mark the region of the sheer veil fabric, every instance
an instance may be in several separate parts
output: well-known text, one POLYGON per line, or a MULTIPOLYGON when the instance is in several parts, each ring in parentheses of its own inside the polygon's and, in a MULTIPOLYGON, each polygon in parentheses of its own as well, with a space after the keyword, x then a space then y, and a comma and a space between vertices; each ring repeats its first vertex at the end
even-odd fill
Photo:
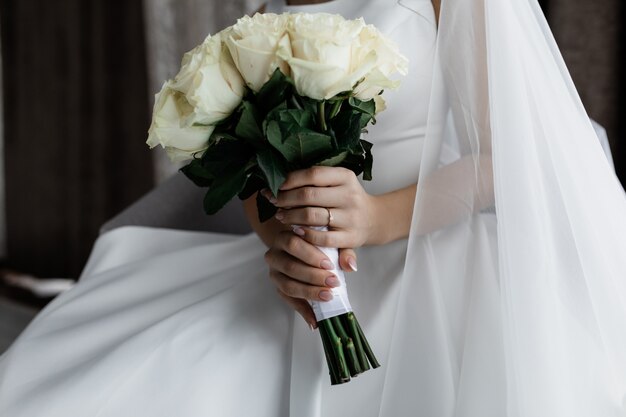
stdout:
POLYGON ((536 0, 442 0, 429 116, 407 256, 388 362, 380 416, 409 415, 408 409, 428 417, 455 416, 459 417, 626 416, 626 211, 625 194, 608 163, 536 0))

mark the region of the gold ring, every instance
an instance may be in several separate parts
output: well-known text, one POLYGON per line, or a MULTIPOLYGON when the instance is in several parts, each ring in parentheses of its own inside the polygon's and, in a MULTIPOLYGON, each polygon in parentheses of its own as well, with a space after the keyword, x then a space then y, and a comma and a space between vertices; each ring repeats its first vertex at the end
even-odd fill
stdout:
POLYGON ((330 227, 330 224, 331 222, 334 218, 330 209, 328 208, 326 208, 326 209, 328 213, 328 221, 326 227, 330 227))

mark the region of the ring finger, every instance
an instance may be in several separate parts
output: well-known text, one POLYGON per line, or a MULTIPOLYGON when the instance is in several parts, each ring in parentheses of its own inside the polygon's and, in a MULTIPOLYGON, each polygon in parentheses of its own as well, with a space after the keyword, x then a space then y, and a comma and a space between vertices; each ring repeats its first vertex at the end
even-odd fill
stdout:
POLYGON ((300 207, 302 208, 280 209, 275 216, 277 220, 284 224, 310 226, 328 226, 332 228, 341 227, 342 223, 343 214, 340 210, 332 208, 316 207, 300 207))

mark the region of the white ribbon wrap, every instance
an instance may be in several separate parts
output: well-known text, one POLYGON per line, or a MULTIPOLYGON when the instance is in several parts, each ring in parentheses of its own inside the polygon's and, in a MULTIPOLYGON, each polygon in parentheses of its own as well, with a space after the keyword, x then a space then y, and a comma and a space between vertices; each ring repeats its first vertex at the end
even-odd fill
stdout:
MULTIPOLYGON (((321 247, 317 246, 329 259, 332 263, 334 267, 330 272, 336 276, 340 282, 340 286, 330 289, 334 299, 327 301, 313 301, 309 300, 309 303, 313 309, 317 321, 319 321, 344 314, 352 311, 347 292, 347 287, 344 273, 339 266, 339 254, 337 248, 321 247)), ((309 227, 310 229, 320 231, 329 231, 325 225, 320 227, 309 227)), ((293 227, 302 227, 293 225, 293 227)))

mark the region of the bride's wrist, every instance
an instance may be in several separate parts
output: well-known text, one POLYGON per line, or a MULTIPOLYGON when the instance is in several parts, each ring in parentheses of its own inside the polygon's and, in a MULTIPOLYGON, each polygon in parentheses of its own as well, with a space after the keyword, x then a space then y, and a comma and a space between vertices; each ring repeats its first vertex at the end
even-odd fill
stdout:
POLYGON ((370 202, 368 211, 369 215, 369 233, 365 245, 382 245, 390 242, 389 229, 387 226, 387 218, 386 220, 384 211, 385 203, 383 195, 370 195, 369 198, 370 202))
POLYGON ((404 188, 380 195, 370 195, 370 232, 367 240, 366 245, 383 245, 408 236, 410 228, 416 189, 416 183, 404 188))

